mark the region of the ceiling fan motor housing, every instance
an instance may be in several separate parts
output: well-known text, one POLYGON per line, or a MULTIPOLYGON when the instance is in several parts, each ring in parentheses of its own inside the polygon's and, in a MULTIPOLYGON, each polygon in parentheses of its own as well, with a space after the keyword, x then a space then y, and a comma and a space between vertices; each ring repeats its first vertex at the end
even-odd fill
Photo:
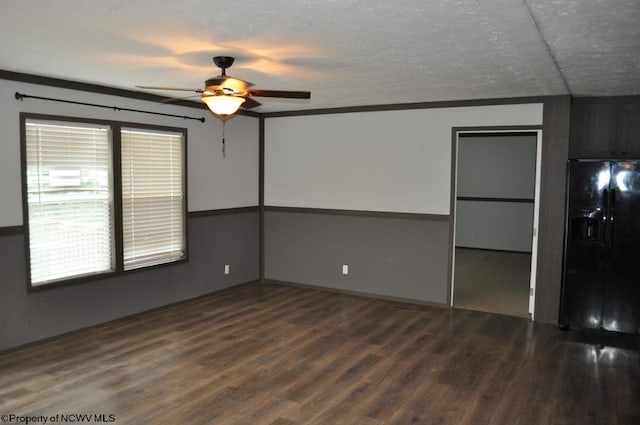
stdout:
POLYGON ((224 83, 226 79, 219 76, 217 76, 206 80, 205 83, 205 90, 214 90, 220 86, 224 83))

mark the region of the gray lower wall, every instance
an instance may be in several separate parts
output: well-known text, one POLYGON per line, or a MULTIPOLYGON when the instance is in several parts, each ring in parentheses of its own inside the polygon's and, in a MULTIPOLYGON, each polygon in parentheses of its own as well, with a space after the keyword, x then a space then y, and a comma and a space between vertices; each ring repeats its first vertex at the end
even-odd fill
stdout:
POLYGON ((143 271, 138 271, 115 277, 28 293, 25 278, 25 239, 23 234, 11 234, 0 236, 0 268, 3 274, 0 284, 0 298, 2 305, 0 312, 0 350, 6 349, 191 298, 243 283, 259 279, 260 275, 259 241, 260 237, 260 216, 257 210, 190 217, 188 222, 189 230, 189 262, 143 271), (230 264, 230 275, 224 275, 224 264, 230 264))
POLYGON ((264 231, 265 279, 292 282, 349 291, 435 303, 448 303, 449 239, 450 226, 448 216, 440 219, 409 218, 344 214, 307 211, 303 212, 266 210, 265 215, 264 231), (349 275, 342 275, 342 264, 349 265, 349 275))

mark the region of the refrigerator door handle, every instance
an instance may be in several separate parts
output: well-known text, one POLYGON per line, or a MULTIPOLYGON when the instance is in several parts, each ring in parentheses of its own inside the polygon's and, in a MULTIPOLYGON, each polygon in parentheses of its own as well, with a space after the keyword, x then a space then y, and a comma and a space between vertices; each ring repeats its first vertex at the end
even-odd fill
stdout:
POLYGON ((601 244, 604 249, 608 244, 608 231, 609 225, 608 227, 609 215, 609 193, 608 189, 603 189, 603 198, 602 202, 603 210, 602 224, 603 224, 601 244))
POLYGON ((609 217, 609 227, 608 246, 608 250, 612 248, 614 233, 615 208, 616 200, 616 190, 611 188, 610 195, 610 201, 608 209, 609 217))

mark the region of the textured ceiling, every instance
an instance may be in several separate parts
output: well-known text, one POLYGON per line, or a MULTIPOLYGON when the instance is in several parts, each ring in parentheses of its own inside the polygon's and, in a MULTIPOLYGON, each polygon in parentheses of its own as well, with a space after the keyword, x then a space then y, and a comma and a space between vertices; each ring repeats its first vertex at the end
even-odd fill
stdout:
POLYGON ((136 85, 202 88, 204 80, 219 73, 210 59, 219 54, 235 56, 237 61, 227 74, 253 82, 258 89, 311 90, 312 100, 258 99, 263 105, 255 110, 261 112, 466 99, 570 94, 575 95, 640 95, 640 0, 269 0, 238 0, 234 1, 198 0, 167 1, 163 0, 4 0, 0 1, 0 69, 37 74, 134 90, 136 85))

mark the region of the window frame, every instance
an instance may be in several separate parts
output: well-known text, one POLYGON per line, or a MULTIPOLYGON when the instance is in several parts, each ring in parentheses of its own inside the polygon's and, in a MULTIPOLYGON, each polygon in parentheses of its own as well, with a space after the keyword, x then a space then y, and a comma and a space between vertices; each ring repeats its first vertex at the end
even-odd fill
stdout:
POLYGON ((188 132, 186 128, 159 125, 89 118, 20 112, 20 141, 23 221, 25 252, 26 280, 28 293, 98 280, 182 264, 189 262, 188 241, 188 166, 187 156, 188 150, 188 132), (33 284, 31 278, 31 260, 27 168, 27 138, 26 125, 29 120, 51 121, 63 123, 108 126, 111 131, 111 145, 112 155, 111 159, 113 202, 114 213, 113 222, 115 267, 113 271, 107 271, 93 274, 62 279, 43 284, 33 284), (123 230, 121 145, 122 147, 121 133, 123 129, 132 130, 178 133, 182 135, 182 204, 184 254, 182 258, 169 262, 125 270, 124 265, 123 230))

